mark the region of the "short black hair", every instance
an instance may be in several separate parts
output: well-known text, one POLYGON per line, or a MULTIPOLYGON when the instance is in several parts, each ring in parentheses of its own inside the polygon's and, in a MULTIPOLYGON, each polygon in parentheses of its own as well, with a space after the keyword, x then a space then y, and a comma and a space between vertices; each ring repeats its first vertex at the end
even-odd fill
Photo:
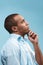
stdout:
POLYGON ((11 28, 13 26, 17 26, 17 22, 15 21, 13 17, 18 16, 16 15, 20 15, 16 13, 17 14, 12 14, 7 16, 5 20, 4 25, 5 29, 11 34, 13 32, 11 28))

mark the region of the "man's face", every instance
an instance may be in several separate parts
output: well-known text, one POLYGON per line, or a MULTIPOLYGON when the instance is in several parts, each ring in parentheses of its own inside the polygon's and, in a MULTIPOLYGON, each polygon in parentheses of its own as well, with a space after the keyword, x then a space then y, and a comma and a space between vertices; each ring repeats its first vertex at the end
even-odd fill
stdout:
POLYGON ((20 15, 18 15, 14 17, 15 21, 17 21, 17 28, 19 32, 23 34, 27 34, 29 31, 29 27, 27 21, 20 15))

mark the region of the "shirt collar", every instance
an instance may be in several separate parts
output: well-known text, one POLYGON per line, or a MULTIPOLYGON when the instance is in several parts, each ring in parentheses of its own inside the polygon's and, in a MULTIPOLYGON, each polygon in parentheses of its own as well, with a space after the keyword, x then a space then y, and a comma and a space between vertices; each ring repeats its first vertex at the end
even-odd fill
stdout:
POLYGON ((11 33, 11 37, 13 37, 18 40, 20 39, 24 39, 21 35, 13 33, 12 35, 11 33))

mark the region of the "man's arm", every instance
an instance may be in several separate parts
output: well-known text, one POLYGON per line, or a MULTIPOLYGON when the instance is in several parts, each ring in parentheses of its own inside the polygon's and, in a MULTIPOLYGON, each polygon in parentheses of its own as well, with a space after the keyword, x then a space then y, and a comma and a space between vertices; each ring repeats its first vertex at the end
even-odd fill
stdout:
POLYGON ((19 49, 15 46, 14 45, 14 50, 12 49, 11 51, 8 47, 7 51, 6 48, 1 51, 1 64, 4 65, 20 65, 19 58, 18 59, 19 55, 19 49), (17 54, 18 54, 18 55, 17 56, 17 54))
POLYGON ((32 46, 34 46, 35 54, 36 61, 37 61, 39 65, 43 65, 42 60, 42 54, 40 49, 38 43, 34 45, 32 46))
POLYGON ((43 65, 43 54, 42 56, 42 65, 43 65))
POLYGON ((39 65, 43 65, 42 58, 42 54, 38 44, 38 37, 35 33, 30 30, 28 38, 29 38, 29 39, 32 43, 34 47, 35 52, 35 56, 36 60, 39 65))

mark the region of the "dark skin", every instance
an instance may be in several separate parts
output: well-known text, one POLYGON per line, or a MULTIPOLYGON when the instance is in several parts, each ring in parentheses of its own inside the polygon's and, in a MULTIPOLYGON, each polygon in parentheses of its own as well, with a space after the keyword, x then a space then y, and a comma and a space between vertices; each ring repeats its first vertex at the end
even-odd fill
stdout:
POLYGON ((43 54, 42 56, 42 65, 43 65, 43 54))
POLYGON ((34 47, 35 52, 35 56, 36 60, 37 61, 39 65, 43 65, 43 60, 41 51, 38 44, 38 38, 37 34, 33 33, 35 32, 30 31, 29 34, 30 32, 29 38, 28 36, 29 39, 32 43, 34 47))
POLYGON ((28 34, 29 33, 28 39, 32 42, 35 52, 35 56, 36 60, 39 65, 43 65, 42 60, 42 54, 39 47, 38 42, 38 38, 37 34, 36 34, 29 29, 29 25, 25 19, 20 15, 18 15, 14 17, 15 21, 17 22, 17 26, 12 26, 12 29, 13 33, 18 34, 22 36, 24 39, 25 34, 28 34))

